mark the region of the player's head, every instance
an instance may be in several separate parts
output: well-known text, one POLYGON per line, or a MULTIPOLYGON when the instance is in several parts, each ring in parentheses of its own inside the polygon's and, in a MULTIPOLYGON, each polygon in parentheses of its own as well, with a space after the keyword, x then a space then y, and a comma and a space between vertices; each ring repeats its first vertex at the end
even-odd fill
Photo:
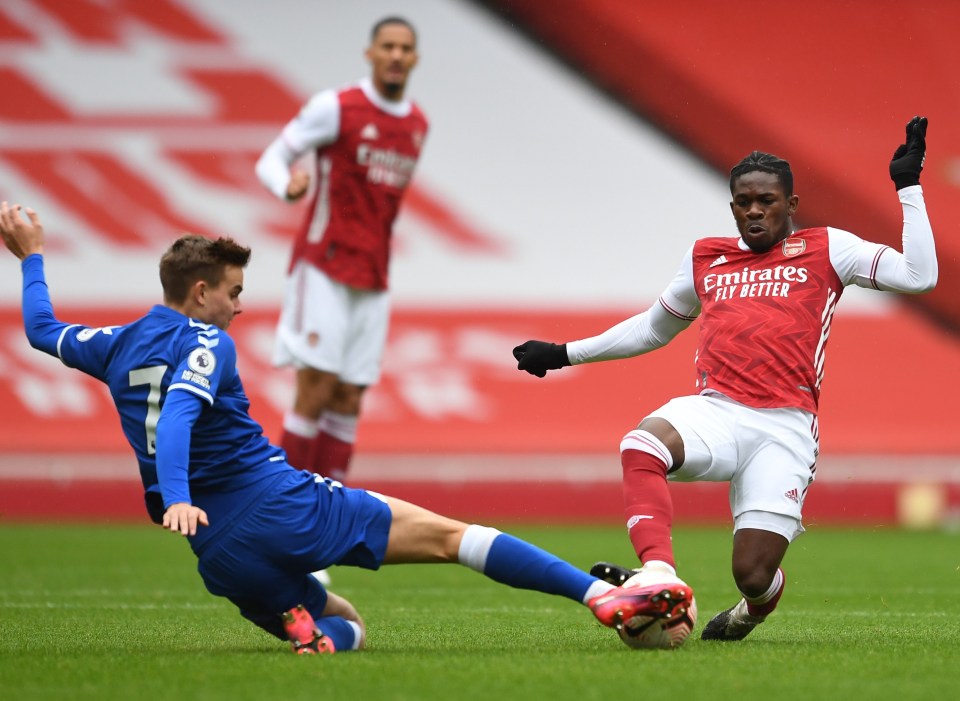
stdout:
POLYGON ((365 54, 372 67, 372 79, 375 87, 382 96, 391 100, 398 100, 402 98, 409 75, 418 60, 416 31, 410 22, 399 16, 392 16, 381 19, 371 29, 370 44, 365 54))
POLYGON ((764 252, 791 234, 793 230, 792 216, 797 210, 799 199, 793 192, 793 176, 788 162, 771 154, 754 151, 734 166, 730 173, 731 207, 741 238, 748 247, 757 252, 764 252))
POLYGON ((230 238, 211 239, 197 235, 187 234, 177 239, 163 255, 160 262, 160 277, 166 305, 202 322, 212 324, 222 329, 227 329, 234 316, 242 312, 239 296, 243 288, 243 269, 249 262, 251 251, 230 238))

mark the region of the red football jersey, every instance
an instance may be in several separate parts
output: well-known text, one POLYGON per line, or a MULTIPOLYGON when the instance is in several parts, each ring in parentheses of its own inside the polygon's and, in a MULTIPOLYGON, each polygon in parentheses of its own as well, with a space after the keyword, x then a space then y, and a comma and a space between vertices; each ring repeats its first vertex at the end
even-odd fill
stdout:
POLYGON ((742 249, 737 238, 707 238, 697 241, 693 249, 693 276, 702 307, 696 363, 698 391, 714 390, 744 404, 758 408, 797 407, 816 414, 824 366, 824 354, 833 316, 844 287, 831 261, 826 227, 799 230, 764 254, 742 249))
POLYGON ((411 103, 411 110, 404 116, 397 116, 382 109, 369 99, 360 86, 339 90, 339 131, 336 139, 316 150, 316 190, 305 221, 294 245, 291 264, 304 259, 341 283, 357 288, 379 290, 387 289, 392 229, 405 190, 410 182, 428 127, 428 122, 419 108, 411 103))

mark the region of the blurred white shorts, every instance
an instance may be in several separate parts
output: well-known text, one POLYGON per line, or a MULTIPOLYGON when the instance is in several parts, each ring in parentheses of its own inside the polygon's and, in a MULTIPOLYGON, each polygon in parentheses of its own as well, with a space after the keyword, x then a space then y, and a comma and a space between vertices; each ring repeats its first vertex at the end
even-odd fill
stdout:
POLYGON ((343 382, 364 386, 376 384, 380 377, 382 360, 389 326, 390 296, 388 291, 356 289, 335 281, 311 265, 299 261, 286 279, 283 303, 278 324, 272 362, 276 366, 308 367, 337 374, 343 382))
POLYGON ((794 408, 757 409, 743 405, 721 395, 696 395, 675 398, 649 415, 667 421, 677 429, 684 443, 685 457, 683 465, 671 472, 667 478, 677 482, 730 481, 729 502, 736 529, 757 528, 778 533, 791 541, 804 530, 801 523, 803 502, 809 485, 813 482, 818 451, 816 417, 808 412, 794 408))

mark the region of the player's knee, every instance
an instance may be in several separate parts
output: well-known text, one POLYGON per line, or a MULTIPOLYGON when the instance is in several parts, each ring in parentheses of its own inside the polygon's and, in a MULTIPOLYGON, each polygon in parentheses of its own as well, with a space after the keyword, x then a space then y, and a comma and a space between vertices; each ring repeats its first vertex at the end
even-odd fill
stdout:
POLYGON ((363 395, 366 387, 342 382, 338 382, 328 403, 328 407, 331 411, 350 416, 354 416, 359 415, 361 407, 363 395))
POLYGON ((658 472, 665 472, 674 466, 674 457, 670 448, 657 436, 646 430, 638 428, 626 434, 620 443, 621 461, 624 470, 633 470, 637 469, 658 472))

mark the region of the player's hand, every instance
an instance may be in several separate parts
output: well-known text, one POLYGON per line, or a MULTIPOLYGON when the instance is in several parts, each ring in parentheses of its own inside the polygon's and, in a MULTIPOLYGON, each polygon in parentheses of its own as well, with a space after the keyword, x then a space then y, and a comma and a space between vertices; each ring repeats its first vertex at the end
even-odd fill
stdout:
POLYGON ((164 514, 162 524, 163 528, 186 535, 192 536, 196 534, 198 525, 208 526, 209 522, 206 512, 200 508, 184 502, 171 504, 164 514))
POLYGON ((560 345, 552 343, 534 340, 530 340, 513 348, 513 355, 518 361, 518 369, 524 371, 541 378, 545 376, 548 370, 559 369, 570 365, 565 344, 560 345))
POLYGON ((897 190, 913 185, 918 185, 925 158, 925 137, 928 121, 926 117, 915 116, 906 126, 906 133, 905 142, 897 148, 890 163, 889 172, 897 190))
POLYGON ((31 254, 42 254, 44 241, 43 228, 39 217, 35 211, 28 208, 24 209, 21 205, 10 205, 4 201, 0 207, 0 233, 6 246, 18 259, 22 260, 31 254))
POLYGON ((291 178, 288 184, 286 194, 287 199, 293 201, 300 199, 309 189, 310 177, 308 173, 299 169, 291 171, 291 178))

